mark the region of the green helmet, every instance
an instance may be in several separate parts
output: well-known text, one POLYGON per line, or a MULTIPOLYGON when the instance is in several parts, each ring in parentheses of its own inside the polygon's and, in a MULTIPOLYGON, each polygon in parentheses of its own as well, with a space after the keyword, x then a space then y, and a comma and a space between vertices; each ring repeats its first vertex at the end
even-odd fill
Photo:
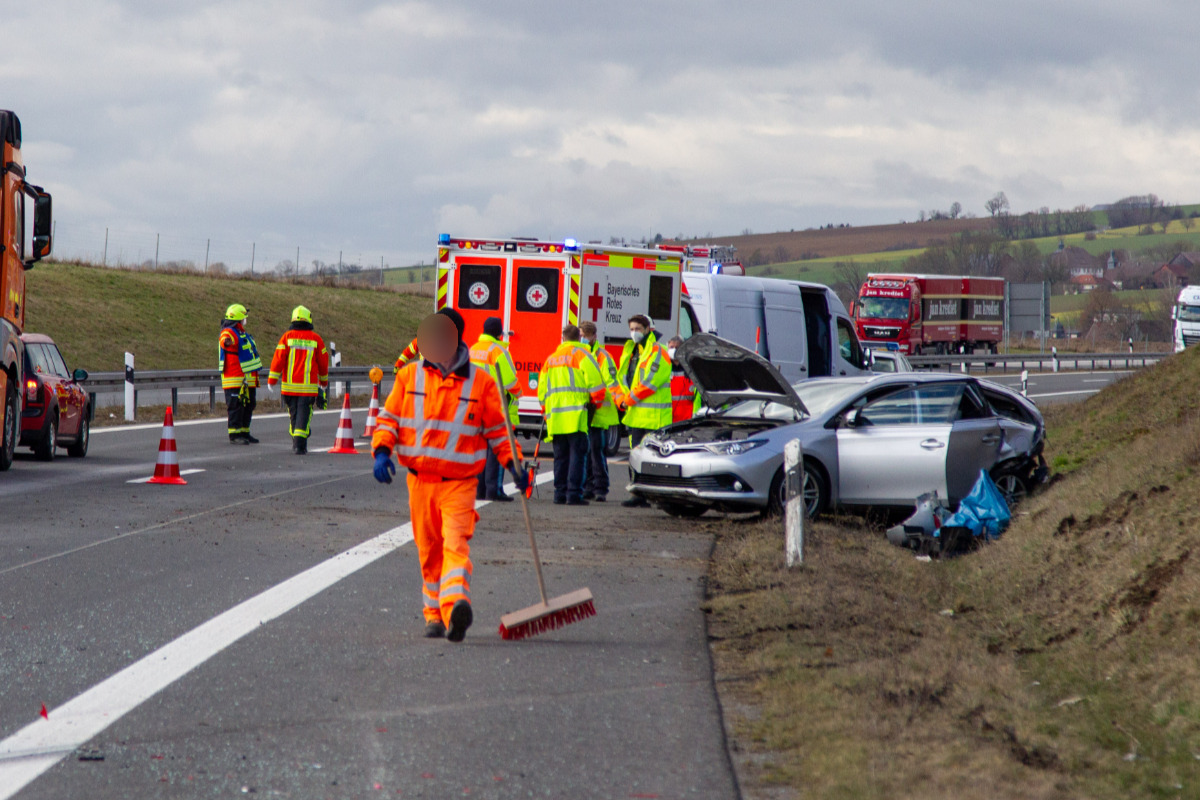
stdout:
POLYGON ((231 304, 226 310, 224 318, 233 321, 241 321, 246 319, 247 315, 247 310, 243 304, 231 304))
POLYGON ((306 322, 310 324, 312 323, 312 316, 310 310, 304 306, 301 305, 292 310, 291 322, 306 322))

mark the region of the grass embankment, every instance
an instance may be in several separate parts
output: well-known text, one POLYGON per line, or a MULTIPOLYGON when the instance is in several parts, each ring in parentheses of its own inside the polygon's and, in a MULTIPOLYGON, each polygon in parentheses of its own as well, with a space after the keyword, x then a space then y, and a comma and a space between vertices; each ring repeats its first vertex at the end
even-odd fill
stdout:
POLYGON ((242 302, 250 311, 247 327, 268 363, 280 334, 288 327, 292 308, 303 304, 312 311, 317 332, 337 345, 345 365, 390 364, 413 336, 420 318, 433 310, 430 297, 396 292, 214 277, 197 274, 131 271, 49 263, 44 263, 27 273, 27 331, 49 334, 60 347, 69 366, 95 371, 122 370, 125 350, 135 354, 137 369, 192 369, 216 367, 219 326, 227 305, 242 302))
POLYGON ((1190 556, 1200 551, 1200 399, 1200 349, 1140 372, 1085 402, 1050 414, 1049 455, 1060 477, 1021 507, 1014 524, 998 542, 962 558, 923 564, 850 518, 808 526, 804 567, 786 571, 779 524, 710 523, 719 536, 709 580, 712 646, 748 797, 946 798, 1200 797, 1200 571, 1190 556))

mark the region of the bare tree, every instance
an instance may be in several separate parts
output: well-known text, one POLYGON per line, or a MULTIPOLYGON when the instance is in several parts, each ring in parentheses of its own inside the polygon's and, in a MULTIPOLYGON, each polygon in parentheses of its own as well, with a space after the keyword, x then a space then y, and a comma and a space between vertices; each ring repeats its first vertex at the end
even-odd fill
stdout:
POLYGON ((773 263, 785 263, 792 260, 790 251, 784 245, 778 245, 773 252, 773 263))
POLYGON ((1002 212, 1007 213, 1010 207, 1005 192, 1001 191, 985 203, 985 208, 993 218, 1002 212))
POLYGON ((961 215, 962 209, 961 202, 956 201, 951 204, 949 211, 950 219, 957 219, 961 215))
POLYGON ((862 285, 866 279, 866 271, 857 261, 837 261, 834 266, 835 279, 831 287, 847 307, 857 296, 862 285))

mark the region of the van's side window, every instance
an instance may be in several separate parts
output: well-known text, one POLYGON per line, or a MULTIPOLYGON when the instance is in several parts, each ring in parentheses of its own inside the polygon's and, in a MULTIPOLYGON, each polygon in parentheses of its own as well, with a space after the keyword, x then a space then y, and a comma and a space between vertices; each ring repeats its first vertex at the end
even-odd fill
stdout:
POLYGON ((685 301, 681 306, 681 310, 679 322, 679 335, 681 339, 686 340, 692 337, 695 333, 700 332, 700 327, 698 323, 695 319, 694 312, 689 304, 685 301))
POLYGON ((841 356, 856 368, 865 369, 865 362, 861 348, 851 324, 845 319, 837 318, 839 348, 841 356))

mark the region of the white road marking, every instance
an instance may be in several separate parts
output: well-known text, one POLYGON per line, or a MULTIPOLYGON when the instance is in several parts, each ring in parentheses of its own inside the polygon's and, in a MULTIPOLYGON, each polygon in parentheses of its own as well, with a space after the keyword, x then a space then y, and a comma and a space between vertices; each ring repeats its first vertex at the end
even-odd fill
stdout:
POLYGON ((1090 390, 1081 390, 1058 392, 1035 394, 1027 395, 1031 398, 1043 398, 1061 396, 1086 394, 1091 395, 1100 392, 1096 389, 1090 390))
MULTIPOLYGON (((206 470, 202 468, 194 468, 192 469, 186 469, 180 470, 180 476, 204 472, 206 470)), ((135 484, 142 484, 147 483, 153 479, 153 476, 125 481, 126 483, 135 484)))
MULTIPOLYGON (((0 800, 8 799, 64 758, 151 697, 259 627, 279 617, 347 577, 413 540, 411 521, 390 530, 314 566, 211 619, 60 706, 49 709, 47 718, 39 718, 0 742, 0 800)), ((552 473, 537 477, 538 484, 553 480, 552 473)), ((477 500, 476 509, 490 505, 492 501, 477 500)), ((516 487, 509 482, 504 489, 511 490, 516 487)))

